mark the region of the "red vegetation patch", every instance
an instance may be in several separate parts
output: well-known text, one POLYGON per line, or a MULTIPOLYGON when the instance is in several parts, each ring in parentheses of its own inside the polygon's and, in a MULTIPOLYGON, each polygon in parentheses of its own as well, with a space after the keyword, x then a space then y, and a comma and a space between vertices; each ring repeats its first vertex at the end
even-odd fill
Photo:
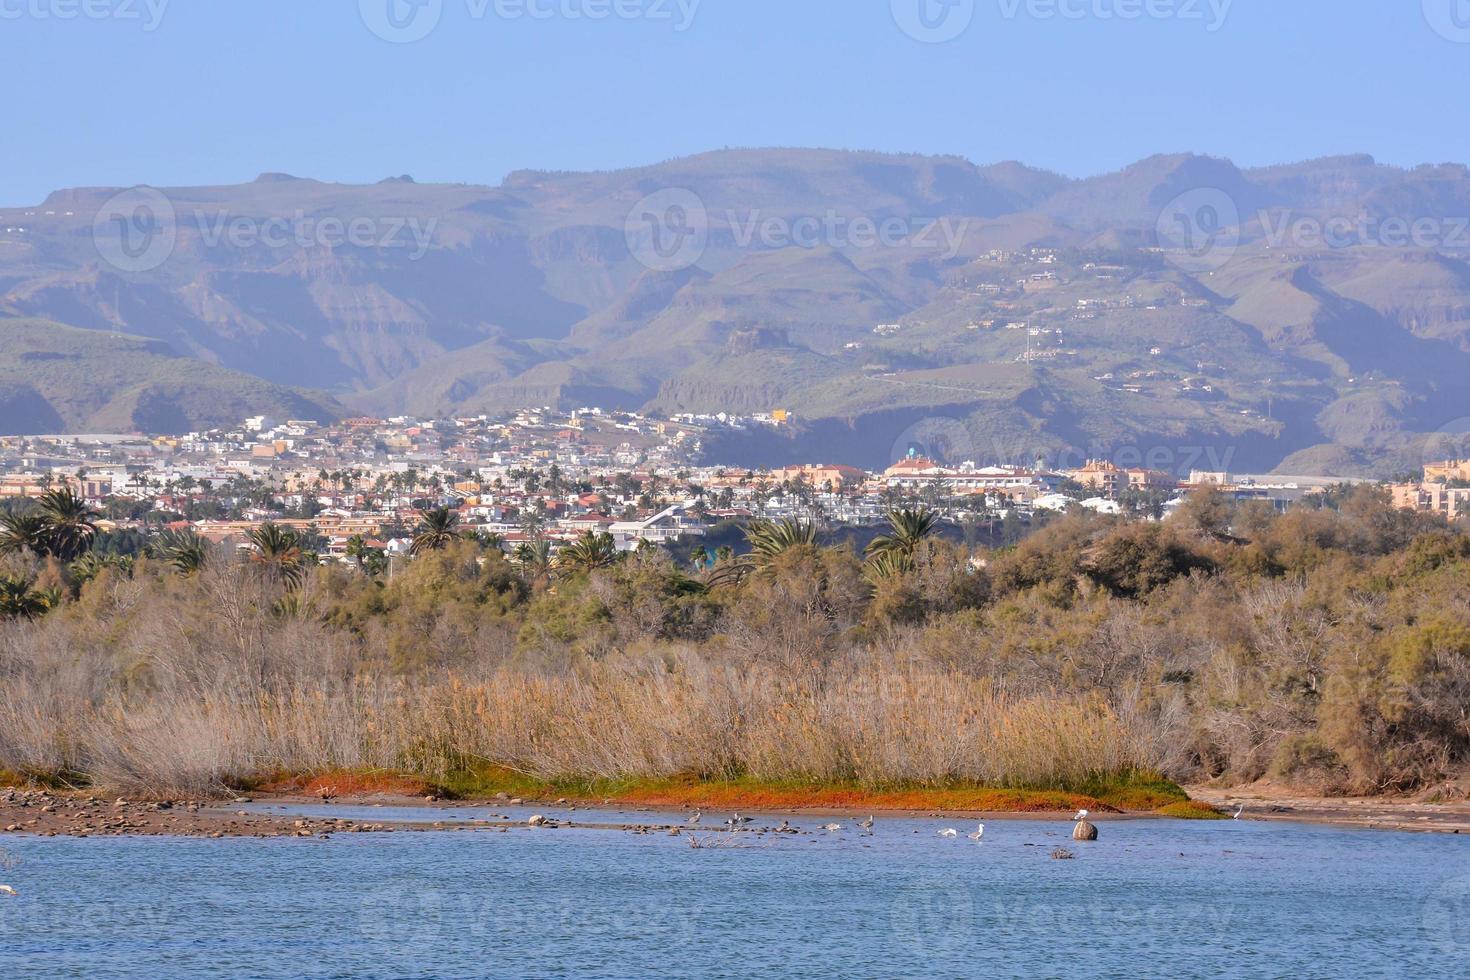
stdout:
POLYGON ((261 787, 264 792, 336 798, 374 796, 421 797, 440 794, 435 785, 420 777, 385 771, 341 772, 299 776, 279 780, 261 787))

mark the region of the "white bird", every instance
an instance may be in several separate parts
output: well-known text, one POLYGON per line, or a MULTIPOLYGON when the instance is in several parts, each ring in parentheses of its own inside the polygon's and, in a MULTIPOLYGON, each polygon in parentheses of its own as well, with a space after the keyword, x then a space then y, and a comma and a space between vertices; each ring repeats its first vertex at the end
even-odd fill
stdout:
POLYGON ((982 840, 984 832, 984 824, 980 823, 976 831, 968 835, 969 839, 973 840, 978 842, 982 840))
POLYGON ((1237 811, 1233 816, 1232 819, 1239 820, 1243 814, 1245 807, 1242 803, 1237 811))
POLYGON ((697 811, 695 814, 688 818, 687 823, 688 826, 695 826, 699 824, 702 816, 701 812, 697 811))
POLYGON ((842 830, 844 826, 839 823, 829 823, 820 828, 830 833, 834 833, 842 830))
POLYGON ((951 828, 946 828, 938 832, 937 836, 944 838, 957 838, 959 834, 958 830, 951 828))
POLYGON ((18 892, 12 887, 8 885, 0 885, 0 896, 13 897, 18 897, 18 892))
POLYGON ((738 828, 743 826, 752 822, 754 818, 746 817, 742 817, 738 812, 731 818, 726 820, 725 824, 733 828, 738 828))
POLYGON ((1089 813, 1088 809, 1080 809, 1074 818, 1074 821, 1083 821, 1088 817, 1089 813))
POLYGON ((858 822, 858 826, 869 834, 872 835, 875 819, 871 814, 866 820, 858 822))

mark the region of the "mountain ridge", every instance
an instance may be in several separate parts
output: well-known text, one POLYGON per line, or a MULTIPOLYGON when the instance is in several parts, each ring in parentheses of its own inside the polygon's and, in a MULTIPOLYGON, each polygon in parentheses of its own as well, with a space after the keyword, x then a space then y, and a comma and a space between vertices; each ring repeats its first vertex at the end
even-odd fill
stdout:
MULTIPOLYGON (((1040 453, 1095 447, 1102 454, 1153 438, 1250 447, 1251 463, 1269 468, 1291 458, 1349 459, 1358 470, 1403 466, 1445 421, 1470 414, 1446 377, 1470 348, 1470 251, 1450 234, 1453 213, 1470 214, 1470 172, 1455 163, 1396 168, 1359 153, 1248 169, 1199 153, 1158 154, 1111 173, 1075 179, 1009 160, 980 166, 961 157, 802 148, 739 148, 597 173, 515 170, 498 185, 417 183, 402 177, 362 186, 268 173, 247 184, 155 189, 173 215, 171 249, 156 269, 115 268, 93 242, 112 198, 142 193, 114 188, 62 188, 36 208, 0 210, 0 316, 134 335, 285 391, 318 390, 317 406, 415 415, 500 410, 534 401, 685 410, 787 408, 803 419, 777 457, 811 454, 824 419, 905 418, 914 411, 937 410, 978 438, 1028 439, 1040 453), (1422 248, 1353 240, 1336 249, 1294 239, 1298 222, 1357 216, 1440 219, 1442 239, 1422 248), (653 237, 694 236, 699 247, 670 267, 640 238, 651 215, 653 237), (1170 220, 1215 218, 1223 211, 1235 224, 1186 229, 1190 255, 1161 233, 1170 220), (1050 377, 1042 413, 1015 399, 1034 369, 1050 377), (1286 429, 1272 406, 1295 406, 1286 429)), ((888 450, 880 437, 857 463, 881 463, 888 450)))

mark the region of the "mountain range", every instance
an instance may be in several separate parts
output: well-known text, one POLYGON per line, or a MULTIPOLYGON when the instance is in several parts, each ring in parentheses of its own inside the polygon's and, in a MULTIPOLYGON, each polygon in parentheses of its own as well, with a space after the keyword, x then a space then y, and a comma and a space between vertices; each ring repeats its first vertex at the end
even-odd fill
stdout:
POLYGON ((879 467, 906 453, 1017 462, 1107 457, 1174 470, 1229 469, 1336 475, 1393 474, 1458 447, 1470 410, 1470 174, 1457 163, 1401 169, 1355 155, 1254 169, 1190 154, 1155 156, 1114 173, 1079 181, 1012 162, 980 167, 960 158, 825 150, 725 150, 634 169, 594 173, 515 172, 497 186, 420 184, 405 176, 361 187, 272 174, 236 187, 61 189, 39 205, 0 212, 0 432, 177 431, 234 423, 248 413, 311 417, 478 414, 531 406, 637 408, 666 413, 793 412, 789 427, 717 431, 707 445, 711 459, 751 466, 809 459, 879 467))

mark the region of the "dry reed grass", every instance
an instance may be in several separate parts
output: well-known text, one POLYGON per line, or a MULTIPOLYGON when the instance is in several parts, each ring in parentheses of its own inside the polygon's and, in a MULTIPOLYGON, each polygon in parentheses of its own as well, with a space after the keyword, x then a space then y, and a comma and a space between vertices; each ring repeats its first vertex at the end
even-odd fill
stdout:
POLYGON ((714 780, 940 786, 958 783, 1003 786, 1064 785, 1157 765, 1150 732, 1138 729, 1097 700, 1006 699, 982 680, 944 671, 878 665, 827 668, 816 685, 765 670, 718 663, 691 654, 593 664, 576 673, 549 675, 505 667, 473 679, 293 678, 258 687, 237 677, 200 689, 186 684, 125 694, 114 685, 88 692, 32 677, 12 685, 0 709, 0 767, 52 777, 72 772, 113 791, 166 796, 213 792, 282 774, 387 769, 443 778, 469 765, 495 765, 546 781, 663 779, 685 775, 714 780))

